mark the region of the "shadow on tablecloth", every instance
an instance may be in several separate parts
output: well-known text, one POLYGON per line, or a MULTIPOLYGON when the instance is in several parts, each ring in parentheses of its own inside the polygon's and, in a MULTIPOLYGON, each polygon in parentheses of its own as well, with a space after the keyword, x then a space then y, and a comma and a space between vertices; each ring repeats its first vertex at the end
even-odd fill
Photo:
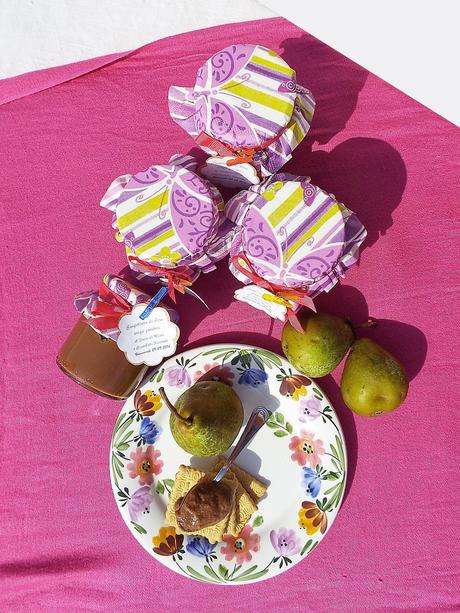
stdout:
MULTIPOLYGON (((280 54, 283 58, 296 72, 297 82, 312 91, 316 101, 316 106, 311 130, 300 147, 305 148, 306 144, 310 145, 314 141, 321 145, 327 143, 345 128, 348 119, 352 116, 357 104, 358 96, 365 83, 369 73, 363 68, 349 60, 344 61, 344 57, 336 51, 308 35, 304 35, 294 38, 288 38, 281 42, 281 47, 285 50, 280 54)), ((294 152, 294 158, 298 157, 299 148, 294 152)))
MULTIPOLYGON (((293 158, 283 170, 311 176, 313 183, 330 192, 356 213, 369 232, 363 248, 369 247, 392 226, 392 211, 400 204, 406 184, 407 176, 404 162, 398 151, 391 145, 383 140, 365 137, 365 129, 358 125, 359 137, 350 138, 330 150, 317 149, 327 145, 343 131, 353 116, 358 103, 360 93, 369 75, 368 71, 342 56, 336 51, 324 44, 319 45, 311 36, 303 35, 296 38, 285 39, 281 44, 284 50, 282 57, 296 70, 298 83, 312 90, 317 102, 310 132, 294 153, 293 158)), ((374 126, 369 126, 369 132, 373 131, 374 126)))

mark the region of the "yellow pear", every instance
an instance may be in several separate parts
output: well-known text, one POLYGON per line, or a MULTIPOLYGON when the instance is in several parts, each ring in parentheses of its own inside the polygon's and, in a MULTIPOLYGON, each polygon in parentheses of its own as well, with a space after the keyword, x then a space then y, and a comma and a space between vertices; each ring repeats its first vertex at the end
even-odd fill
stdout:
POLYGON ((351 410, 360 415, 371 416, 389 412, 400 406, 406 397, 408 389, 408 378, 405 370, 401 363, 391 354, 369 338, 361 338, 354 343, 346 360, 341 380, 341 391, 344 402, 351 410))
POLYGON ((309 377, 322 377, 330 373, 342 360, 355 338, 352 326, 340 317, 326 313, 316 314, 308 311, 300 312, 299 319, 304 332, 297 331, 288 321, 284 326, 281 339, 283 352, 295 369, 309 377))
POLYGON ((168 399, 163 388, 159 389, 160 394, 171 412, 170 419, 170 427, 173 437, 179 446, 187 452, 197 456, 211 456, 218 455, 226 451, 230 446, 241 428, 244 413, 242 404, 240 399, 232 387, 217 381, 199 381, 180 395, 174 406, 168 399))

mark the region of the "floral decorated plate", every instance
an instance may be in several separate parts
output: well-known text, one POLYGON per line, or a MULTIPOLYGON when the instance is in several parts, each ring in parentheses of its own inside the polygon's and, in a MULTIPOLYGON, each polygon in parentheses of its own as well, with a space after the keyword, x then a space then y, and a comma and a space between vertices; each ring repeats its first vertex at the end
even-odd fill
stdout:
POLYGON ((344 438, 338 419, 327 398, 316 383, 292 370, 288 362, 274 353, 259 348, 241 345, 214 345, 187 351, 169 359, 156 369, 148 381, 127 400, 114 426, 110 454, 110 470, 114 495, 122 517, 136 539, 159 562, 178 573, 203 582, 230 585, 255 582, 273 577, 300 562, 317 546, 331 526, 339 509, 345 489, 347 464, 344 438), (245 421, 256 406, 263 405, 273 411, 272 415, 237 461, 240 466, 268 484, 268 489, 256 512, 237 538, 225 534, 221 543, 211 544, 203 537, 190 537, 176 534, 173 528, 164 525, 165 511, 177 468, 182 463, 206 469, 214 464, 216 459, 191 457, 174 442, 169 427, 169 413, 158 394, 158 388, 163 385, 172 402, 197 380, 219 380, 233 386, 245 407, 245 421))

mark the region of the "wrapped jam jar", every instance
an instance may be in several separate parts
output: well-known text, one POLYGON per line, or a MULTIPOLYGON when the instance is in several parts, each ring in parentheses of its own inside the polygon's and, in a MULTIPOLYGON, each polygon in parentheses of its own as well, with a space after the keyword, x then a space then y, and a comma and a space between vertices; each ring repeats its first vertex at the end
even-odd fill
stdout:
POLYGON ((168 284, 170 296, 175 302, 175 290, 182 292, 191 285, 200 273, 214 270, 216 262, 228 254, 229 238, 233 225, 223 214, 224 202, 218 189, 208 181, 194 172, 197 166, 196 160, 190 156, 174 155, 166 165, 155 165, 133 175, 124 175, 114 180, 101 201, 101 205, 113 212, 112 226, 116 229, 116 239, 124 243, 130 269, 161 279, 168 284))
POLYGON ((236 185, 239 174, 242 183, 254 184, 278 171, 292 156, 293 152, 309 131, 315 107, 315 101, 311 91, 297 83, 296 72, 275 52, 260 45, 248 44, 234 44, 213 55, 198 69, 194 87, 171 86, 168 94, 170 117, 187 132, 204 151, 212 156, 199 171, 219 185, 236 185))
MULTIPOLYGON (((75 297, 75 306, 80 315, 79 319, 58 353, 57 364, 61 370, 77 383, 89 390, 101 395, 115 399, 125 399, 132 393, 145 375, 149 367, 143 364, 135 365, 129 362, 122 351, 118 348, 116 340, 119 334, 118 323, 120 318, 131 311, 132 307, 141 303, 147 303, 153 298, 121 278, 113 275, 106 275, 98 291, 86 292, 75 297)), ((177 313, 160 303, 169 312, 172 322, 177 320, 177 313)))
POLYGON ((287 173, 278 173, 260 184, 239 193, 227 202, 225 213, 236 224, 230 252, 230 271, 246 286, 236 291, 235 297, 281 320, 289 319, 296 328, 301 329, 295 314, 303 305, 313 307, 312 299, 323 291, 328 292, 358 259, 359 249, 366 236, 366 230, 355 214, 333 196, 311 183, 309 177, 294 176, 287 173))

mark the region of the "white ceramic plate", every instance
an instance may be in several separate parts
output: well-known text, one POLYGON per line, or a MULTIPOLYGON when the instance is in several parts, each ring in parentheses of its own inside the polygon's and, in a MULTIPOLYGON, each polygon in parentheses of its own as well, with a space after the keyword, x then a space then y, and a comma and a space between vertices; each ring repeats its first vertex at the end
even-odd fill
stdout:
POLYGON ((230 585, 260 581, 281 573, 302 560, 316 547, 332 524, 342 501, 346 482, 347 461, 344 437, 336 414, 318 385, 295 372, 286 360, 269 351, 245 345, 212 345, 187 351, 171 358, 158 367, 148 382, 127 400, 114 427, 110 455, 110 471, 114 495, 122 517, 136 539, 157 560, 175 572, 208 583, 230 585), (208 469, 216 459, 191 457, 176 444, 169 430, 169 412, 158 395, 158 389, 162 384, 172 402, 188 387, 200 378, 221 380, 233 386, 245 406, 245 423, 254 406, 263 405, 273 411, 271 419, 259 432, 236 463, 269 484, 266 494, 238 539, 226 535, 223 542, 212 545, 205 538, 176 535, 174 529, 164 525, 165 510, 178 466, 182 463, 208 469))

